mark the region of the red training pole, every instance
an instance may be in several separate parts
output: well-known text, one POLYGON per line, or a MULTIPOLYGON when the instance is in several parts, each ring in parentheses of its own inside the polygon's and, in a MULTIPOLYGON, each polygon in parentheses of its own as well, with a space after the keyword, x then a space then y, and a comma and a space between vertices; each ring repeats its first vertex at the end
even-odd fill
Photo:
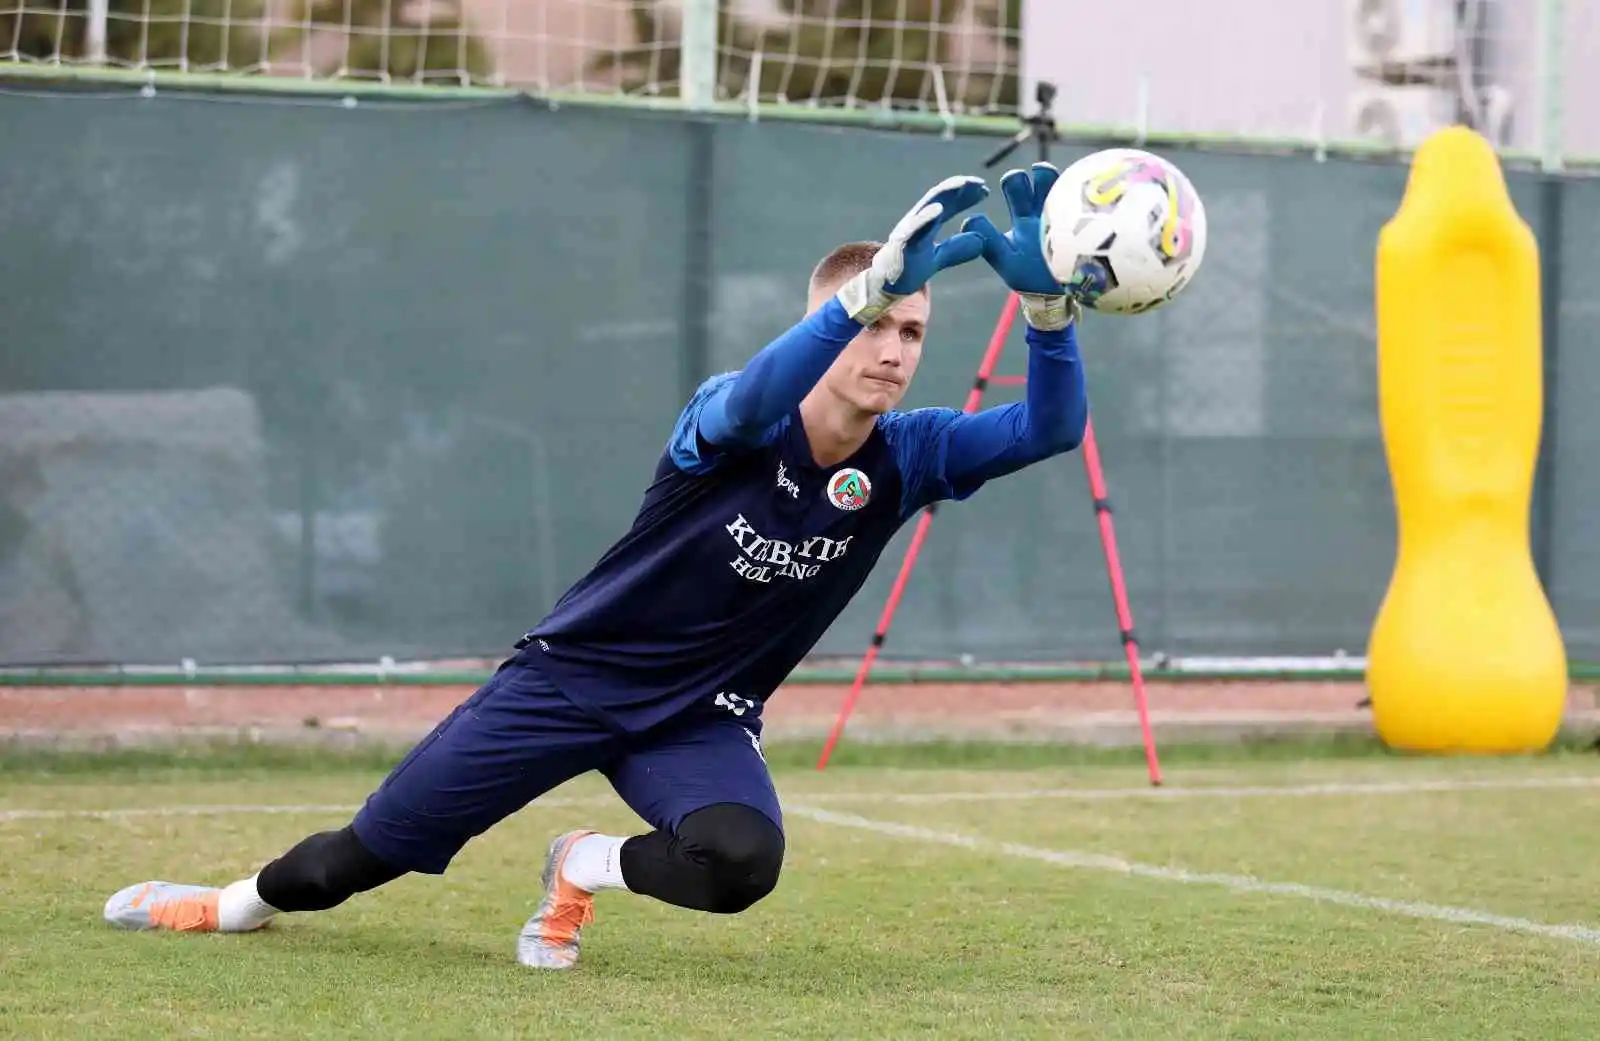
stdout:
MULTIPOLYGON (((825 744, 816 767, 819 771, 825 768, 859 697, 870 670, 884 642, 906 585, 932 521, 934 506, 930 505, 920 518, 870 644, 825 744)), ((1020 306, 1020 299, 1014 292, 1009 294, 979 367, 963 410, 970 414, 977 410, 993 370, 998 362, 1020 306)))
POLYGON ((1084 462, 1105 553, 1121 638, 1130 670, 1151 783, 1156 786, 1161 785, 1161 775, 1151 727, 1133 620, 1116 543, 1111 508, 1092 424, 1088 422, 1082 447, 1084 462))

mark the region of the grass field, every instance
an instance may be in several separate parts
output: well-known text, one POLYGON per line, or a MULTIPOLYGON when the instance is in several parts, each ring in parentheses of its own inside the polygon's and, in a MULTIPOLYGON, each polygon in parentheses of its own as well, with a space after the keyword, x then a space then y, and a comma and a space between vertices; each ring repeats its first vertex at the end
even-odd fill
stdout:
POLYGON ((790 854, 777 893, 741 917, 704 917, 622 894, 603 894, 577 970, 539 975, 514 964, 514 936, 535 901, 543 851, 551 834, 579 824, 632 832, 637 823, 594 778, 579 779, 471 845, 444 878, 407 878, 320 916, 283 917, 269 932, 241 937, 118 933, 99 921, 103 898, 124 884, 148 878, 221 882, 247 873, 308 831, 339 825, 381 774, 384 758, 287 751, 0 758, 0 1037, 186 1037, 696 1038, 1406 1039, 1590 1039, 1600 1034, 1600 837, 1600 761, 1590 752, 1496 761, 1399 758, 1345 743, 1274 752, 1167 750, 1167 787, 1153 793, 1136 756, 1043 748, 853 748, 824 774, 806 768, 815 749, 771 750, 789 811, 790 854))

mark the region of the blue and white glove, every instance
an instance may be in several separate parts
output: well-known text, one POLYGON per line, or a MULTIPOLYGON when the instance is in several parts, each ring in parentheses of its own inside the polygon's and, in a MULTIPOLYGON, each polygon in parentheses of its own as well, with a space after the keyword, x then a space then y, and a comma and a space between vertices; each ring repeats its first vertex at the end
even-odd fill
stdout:
POLYGON ((1028 171, 1016 169, 1007 172, 1001 180, 1001 189, 1009 209, 1012 228, 1003 235, 985 215, 975 215, 963 223, 962 234, 973 233, 982 237, 984 256, 1008 287, 1018 294, 1025 321, 1036 330, 1053 331, 1064 329, 1081 315, 1080 306, 1050 271, 1043 256, 1040 232, 1040 218, 1045 200, 1061 172, 1051 164, 1039 161, 1028 171))
POLYGON ((870 326, 902 299, 915 293, 940 271, 975 259, 983 253, 984 244, 981 236, 963 231, 935 244, 934 238, 942 222, 984 200, 990 191, 981 178, 969 176, 950 177, 931 188, 895 226, 867 269, 854 277, 835 294, 850 317, 863 326, 870 326))

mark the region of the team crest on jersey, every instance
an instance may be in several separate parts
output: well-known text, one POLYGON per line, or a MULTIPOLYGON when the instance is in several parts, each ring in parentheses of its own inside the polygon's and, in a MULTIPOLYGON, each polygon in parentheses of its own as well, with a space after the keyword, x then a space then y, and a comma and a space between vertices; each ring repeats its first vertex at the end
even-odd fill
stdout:
POLYGON ((828 483, 826 492, 829 499, 837 508, 847 511, 859 510, 867 504, 870 498, 871 490, 870 480, 861 470, 848 468, 834 474, 828 483))

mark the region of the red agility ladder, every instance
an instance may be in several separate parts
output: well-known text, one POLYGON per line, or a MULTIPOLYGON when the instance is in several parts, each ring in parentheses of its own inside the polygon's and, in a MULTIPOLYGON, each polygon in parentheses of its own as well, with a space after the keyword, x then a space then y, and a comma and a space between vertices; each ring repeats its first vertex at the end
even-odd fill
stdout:
MULTIPOLYGON (((1161 775, 1148 713, 1148 707, 1133 621, 1116 542, 1110 504, 1093 427, 1088 423, 1081 448, 1108 569, 1121 640, 1128 662, 1151 784, 1160 785, 1161 775)), ((817 770, 824 770, 861 693, 871 669, 887 637, 892 621, 933 519, 935 507, 930 505, 919 519, 898 574, 894 582, 868 648, 840 710, 817 763, 817 770)), ((1024 382, 1019 378, 991 378, 1019 309, 1020 298, 1011 292, 1000 315, 963 409, 967 413, 976 412, 989 383, 1024 382)))

